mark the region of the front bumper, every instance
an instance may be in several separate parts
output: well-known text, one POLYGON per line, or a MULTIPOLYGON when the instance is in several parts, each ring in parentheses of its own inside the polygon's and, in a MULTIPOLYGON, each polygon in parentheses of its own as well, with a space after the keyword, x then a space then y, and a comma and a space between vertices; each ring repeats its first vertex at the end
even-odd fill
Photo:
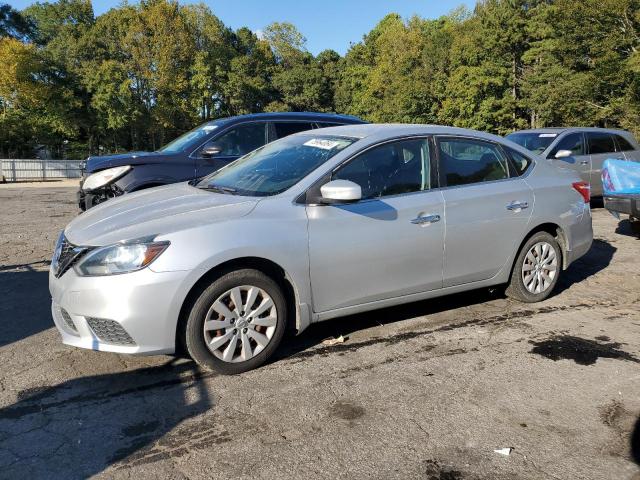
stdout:
POLYGON ((178 317, 183 300, 180 287, 188 272, 154 272, 147 268, 140 271, 127 274, 98 277, 79 277, 72 268, 57 279, 50 271, 49 283, 52 300, 52 316, 65 344, 81 348, 103 351, 132 354, 165 354, 175 352, 175 337, 178 317))
POLYGON ((606 195, 604 198, 604 205, 607 210, 618 213, 627 214, 636 218, 640 218, 640 195, 606 195))

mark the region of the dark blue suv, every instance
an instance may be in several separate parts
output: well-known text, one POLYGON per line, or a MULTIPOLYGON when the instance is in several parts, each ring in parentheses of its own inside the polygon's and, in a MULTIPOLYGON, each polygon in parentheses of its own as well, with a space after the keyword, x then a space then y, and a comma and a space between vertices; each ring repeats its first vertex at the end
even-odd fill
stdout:
POLYGON ((332 126, 365 123, 357 117, 334 114, 308 113, 261 113, 218 119, 204 124, 186 133, 155 152, 135 152, 123 154, 89 157, 86 162, 78 196, 79 207, 84 211, 110 198, 141 189, 200 178, 217 170, 243 155, 274 140, 302 131, 332 126))

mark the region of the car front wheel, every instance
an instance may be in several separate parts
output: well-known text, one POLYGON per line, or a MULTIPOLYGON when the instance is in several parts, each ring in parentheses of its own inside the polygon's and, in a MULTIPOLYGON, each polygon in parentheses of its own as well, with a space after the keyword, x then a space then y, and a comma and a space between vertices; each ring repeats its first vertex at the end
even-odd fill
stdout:
POLYGON ((520 301, 529 303, 542 301, 550 295, 557 284, 561 271, 562 260, 560 247, 556 239, 550 234, 546 232, 537 232, 524 245, 520 251, 516 260, 506 294, 510 297, 520 301))
POLYGON ((249 269, 242 269, 225 274, 206 288, 193 305, 187 321, 185 336, 187 349, 192 358, 199 364, 223 374, 237 374, 253 369, 261 365, 274 353, 282 339, 285 331, 287 310, 284 296, 278 284, 260 271, 249 269))

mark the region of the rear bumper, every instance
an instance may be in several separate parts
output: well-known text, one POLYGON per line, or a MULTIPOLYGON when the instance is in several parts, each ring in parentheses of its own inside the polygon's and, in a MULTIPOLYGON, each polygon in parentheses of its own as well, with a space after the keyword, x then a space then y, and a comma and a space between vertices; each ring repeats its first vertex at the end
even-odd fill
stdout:
POLYGON ((629 215, 640 219, 640 195, 606 195, 604 198, 604 205, 606 209, 610 211, 629 215))
POLYGON ((589 204, 585 204, 583 212, 581 215, 575 217, 575 221, 564 228, 564 231, 567 243, 566 248, 566 267, 587 253, 590 249, 593 242, 592 213, 589 204))

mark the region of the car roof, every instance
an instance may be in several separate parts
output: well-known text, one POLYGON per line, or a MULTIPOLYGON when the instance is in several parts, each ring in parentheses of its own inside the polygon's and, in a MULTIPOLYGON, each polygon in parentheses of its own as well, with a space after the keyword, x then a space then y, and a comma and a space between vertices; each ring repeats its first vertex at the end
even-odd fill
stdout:
POLYGON ((512 134, 521 133, 554 133, 558 134, 570 131, 574 132, 587 131, 601 132, 622 133, 630 133, 625 130, 612 128, 586 127, 547 127, 543 128, 519 130, 512 132, 512 134))
POLYGON ((269 113, 255 113, 222 118, 211 121, 217 123, 231 124, 245 121, 260 120, 303 120, 325 122, 336 122, 353 124, 360 123, 364 123, 364 121, 356 116, 332 113, 306 112, 271 112, 269 113))
POLYGON ((305 135, 309 136, 320 135, 332 135, 356 138, 360 139, 369 138, 373 140, 378 140, 382 138, 391 138, 406 135, 449 135, 472 136, 505 143, 505 138, 491 134, 474 130, 454 127, 424 124, 355 124, 324 128, 297 133, 296 135, 305 135))

